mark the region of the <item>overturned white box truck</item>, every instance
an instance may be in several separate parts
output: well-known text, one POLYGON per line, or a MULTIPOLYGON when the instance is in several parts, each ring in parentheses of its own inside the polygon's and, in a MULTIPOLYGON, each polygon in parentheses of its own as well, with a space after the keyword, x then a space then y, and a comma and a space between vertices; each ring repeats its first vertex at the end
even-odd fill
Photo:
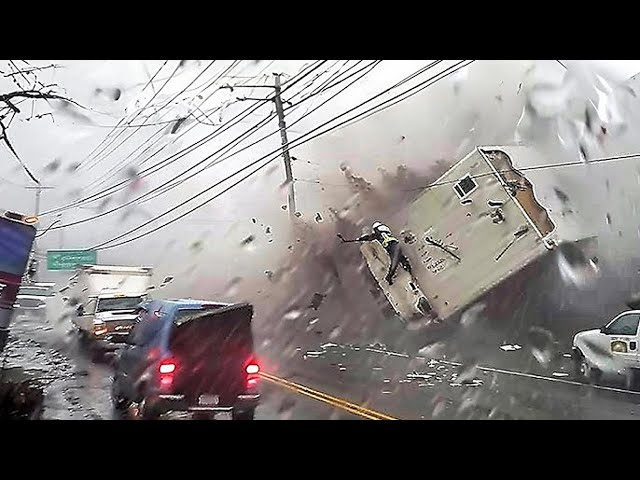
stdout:
MULTIPOLYGON (((401 244, 413 267, 413 279, 400 267, 397 279, 391 286, 384 280, 390 258, 378 242, 363 244, 361 250, 373 275, 397 314, 406 321, 422 319, 439 322, 464 309, 505 279, 562 244, 588 239, 587 246, 595 238, 580 224, 563 221, 564 213, 559 206, 557 181, 541 168, 552 164, 548 158, 532 147, 516 145, 476 148, 431 185, 425 186, 425 191, 410 204, 407 222, 400 238, 401 244), (544 199, 553 199, 545 204, 544 199)), ((581 268, 588 268, 589 260, 575 262, 581 268)))

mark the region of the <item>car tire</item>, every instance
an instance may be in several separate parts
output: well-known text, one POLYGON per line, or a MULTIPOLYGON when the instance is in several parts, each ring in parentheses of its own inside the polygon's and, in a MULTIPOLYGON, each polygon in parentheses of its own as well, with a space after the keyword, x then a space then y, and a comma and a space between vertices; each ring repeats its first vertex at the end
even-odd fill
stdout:
POLYGON ((625 386, 627 390, 635 391, 639 389, 640 385, 640 372, 636 369, 628 369, 625 376, 625 386))
POLYGON ((114 378, 111 384, 111 398, 114 409, 118 411, 123 411, 127 410, 131 402, 129 402, 126 398, 122 396, 118 387, 116 378, 114 378))
POLYGON ((232 420, 254 420, 255 409, 239 411, 234 410, 232 414, 232 420))
POLYGON ((577 351, 574 355, 574 368, 575 376, 580 380, 585 381, 589 383, 596 382, 600 377, 600 371, 595 367, 591 365, 581 352, 577 351))
POLYGON ((138 407, 139 417, 143 420, 159 420, 160 415, 156 408, 153 407, 153 405, 150 405, 146 397, 143 398, 138 407))

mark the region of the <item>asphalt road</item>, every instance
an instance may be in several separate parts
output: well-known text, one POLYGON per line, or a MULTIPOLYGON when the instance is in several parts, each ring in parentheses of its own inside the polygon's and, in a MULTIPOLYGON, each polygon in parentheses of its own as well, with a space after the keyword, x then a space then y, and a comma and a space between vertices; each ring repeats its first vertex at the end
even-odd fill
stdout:
MULTIPOLYGON (((470 316, 455 328, 437 334, 409 331, 396 318, 387 318, 366 331, 320 327, 321 321, 311 325, 301 316, 299 325, 289 324, 292 334, 279 339, 261 338, 261 328, 256 328, 256 344, 269 346, 260 349, 265 374, 262 380, 262 402, 256 413, 257 420, 288 419, 326 420, 359 419, 632 419, 640 417, 640 393, 627 391, 613 379, 604 385, 588 385, 575 381, 569 356, 571 336, 575 331, 600 325, 602 312, 590 316, 567 311, 553 323, 543 324, 523 321, 491 322, 480 313, 470 316)), ((44 419, 115 419, 109 397, 111 367, 79 346, 68 319, 61 316, 54 299, 46 310, 17 312, 5 358, 5 368, 20 368, 45 385, 44 419)), ((613 315, 624 306, 612 301, 605 313, 613 315)), ((340 318, 331 318, 338 325, 340 318)))
MULTIPOLYGON (((113 411, 109 395, 112 370, 106 359, 101 355, 96 355, 79 344, 76 334, 72 331, 67 319, 60 320, 54 315, 47 316, 45 311, 24 311, 17 311, 12 326, 10 341, 4 353, 4 369, 19 370, 21 374, 35 380, 45 388, 45 401, 43 419, 56 420, 107 420, 120 419, 117 413, 113 411)), ((256 420, 271 420, 284 419, 289 420, 362 419, 363 417, 297 392, 295 388, 287 388, 263 379, 261 389, 262 401, 256 412, 256 420)), ((169 415, 166 419, 184 419, 177 415, 169 415)))

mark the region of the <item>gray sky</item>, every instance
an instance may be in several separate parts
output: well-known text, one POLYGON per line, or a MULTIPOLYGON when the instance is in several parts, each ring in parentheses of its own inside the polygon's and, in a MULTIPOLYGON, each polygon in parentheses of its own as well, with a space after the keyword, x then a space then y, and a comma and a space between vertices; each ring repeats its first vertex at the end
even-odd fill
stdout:
MULTIPOLYGON (((468 70, 437 83, 415 96, 363 121, 319 138, 292 151, 299 161, 293 163, 299 209, 307 219, 332 207, 340 207, 351 196, 338 166, 346 162, 365 177, 377 180, 379 166, 392 171, 403 163, 419 170, 428 170, 439 158, 451 162, 460 158, 477 144, 513 142, 516 123, 521 114, 524 100, 518 89, 533 61, 476 61, 468 70)), ((167 125, 143 127, 117 149, 75 172, 68 172, 69 166, 86 158, 127 111, 131 112, 137 100, 143 106, 153 95, 152 88, 140 92, 149 78, 161 67, 164 61, 52 61, 31 62, 35 65, 60 64, 63 68, 43 71, 39 78, 45 83, 55 82, 65 89, 67 95, 89 109, 60 110, 43 103, 36 104, 34 114, 53 111, 54 115, 27 121, 31 106, 10 127, 11 139, 20 156, 44 183, 56 187, 43 193, 41 211, 64 205, 80 195, 93 193, 125 178, 129 155, 159 129, 163 131, 163 154, 147 160, 148 155, 137 158, 136 164, 147 166, 189 145, 213 131, 211 125, 199 124, 178 140, 166 133, 167 125), (54 172, 48 172, 46 166, 57 160, 61 166, 54 172), (116 88, 122 92, 116 102, 111 91, 116 88)), ((288 216, 280 207, 286 203, 286 191, 280 186, 285 176, 279 159, 273 166, 198 211, 158 233, 116 249, 100 252, 101 262, 123 263, 134 262, 154 265, 163 273, 197 271, 196 279, 211 275, 207 270, 212 264, 227 278, 261 273, 276 266, 288 243, 288 216), (256 238, 251 250, 239 247, 240 241, 253 233, 256 238), (274 242, 268 243, 265 228, 270 225, 274 242)), ((171 211, 176 204, 264 154, 278 148, 280 141, 275 118, 250 140, 273 132, 267 140, 193 178, 174 190, 135 209, 124 219, 122 210, 83 225, 47 233, 40 244, 44 248, 85 248, 113 237, 151 217, 171 210, 165 221, 187 209, 171 211)), ((431 61, 384 61, 362 80, 289 130, 289 141, 402 79, 431 61)), ((135 196, 154 189, 199 162, 272 111, 270 103, 220 137, 145 180, 139 189, 125 192, 135 196)), ((32 184, 3 145, 0 149, 0 204, 3 208, 32 213, 35 194, 23 188, 32 184)), ((256 81, 272 82, 271 72, 278 71, 292 76, 313 61, 242 62, 222 83, 235 84, 255 75, 256 81)), ((640 71, 640 61, 599 61, 562 61, 569 69, 593 71, 619 83, 640 71)), ((154 102, 164 104, 194 80, 211 61, 188 62, 167 84, 154 102)), ((269 89, 229 89, 216 92, 202 108, 212 108, 238 96, 264 96, 269 89)), ((534 62, 546 81, 559 82, 565 70, 555 61, 534 62)), ((65 211, 61 219, 65 223, 95 215, 97 203, 65 211)), ((198 87, 229 66, 231 61, 218 61, 192 85, 198 87)), ((286 116, 290 126, 308 109, 318 105, 330 95, 325 93, 286 116)), ((173 108, 164 108, 160 122, 175 119, 189 109, 185 101, 173 108)), ((153 85, 158 90, 179 63, 171 60, 161 71, 153 85)), ((223 123, 245 108, 249 102, 239 102, 223 111, 223 123)), ((108 204, 109 209, 130 198, 121 192, 108 204)), ((337 71, 342 62, 329 61, 321 70, 337 71)), ((12 84, 5 78, 0 81, 0 91, 11 91, 12 84)), ((44 227, 57 217, 49 215, 42 218, 44 227)), ((134 130, 126 128, 114 146, 134 130)), ((434 73, 456 62, 446 60, 434 73)), ((188 93, 197 101, 198 89, 188 93)), ((417 84, 424 76, 406 85, 417 84)), ((395 92, 380 98, 390 98, 395 92)))

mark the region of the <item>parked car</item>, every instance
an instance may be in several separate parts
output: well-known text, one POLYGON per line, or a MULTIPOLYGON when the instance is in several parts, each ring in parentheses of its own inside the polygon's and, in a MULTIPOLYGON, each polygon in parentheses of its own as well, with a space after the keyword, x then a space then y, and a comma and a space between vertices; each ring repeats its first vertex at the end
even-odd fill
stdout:
POLYGON ((152 300, 142 304, 139 309, 139 319, 115 361, 115 373, 112 385, 112 398, 115 408, 122 410, 134 410, 142 419, 155 419, 167 412, 191 412, 199 418, 211 419, 223 417, 239 420, 252 420, 260 398, 258 383, 259 365, 254 354, 252 328, 253 306, 247 303, 229 304, 190 300, 152 300))

